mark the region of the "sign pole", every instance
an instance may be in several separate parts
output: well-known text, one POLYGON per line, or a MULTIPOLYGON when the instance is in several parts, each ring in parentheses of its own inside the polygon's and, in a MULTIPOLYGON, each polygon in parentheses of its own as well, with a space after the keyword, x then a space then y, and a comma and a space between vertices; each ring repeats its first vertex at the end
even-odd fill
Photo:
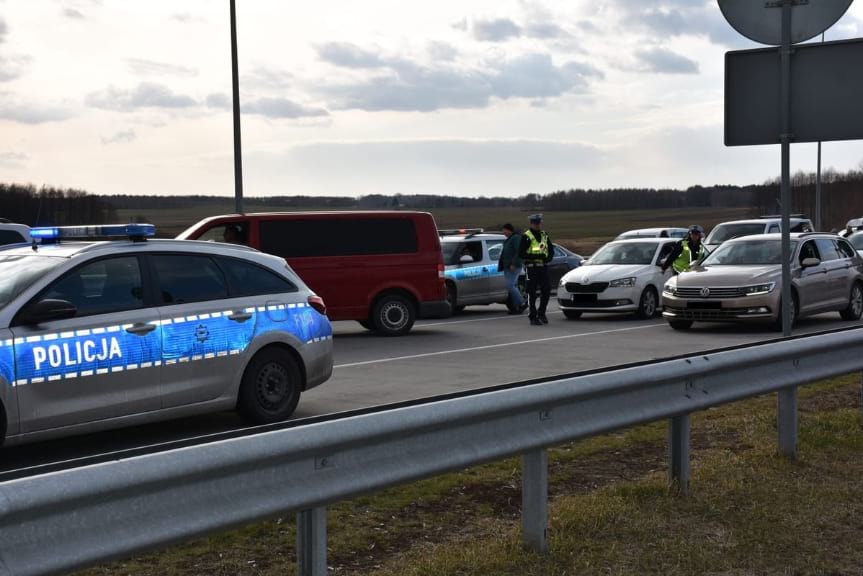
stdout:
POLYGON ((230 20, 232 63, 232 84, 233 118, 234 160, 235 184, 235 210, 237 214, 243 214, 243 189, 241 143, 240 107, 238 73, 238 56, 237 41, 235 0, 230 0, 230 20))
MULTIPOLYGON (((792 10, 795 0, 783 0, 781 7, 782 11, 782 41, 780 53, 781 63, 781 120, 782 132, 780 136, 781 148, 781 235, 782 285, 781 304, 783 336, 790 336, 792 327, 792 306, 790 260, 791 256, 790 239, 790 210, 791 206, 790 161, 791 126, 790 111, 791 41, 791 26, 792 10)), ((778 393, 778 432, 779 452, 790 459, 796 457, 797 437, 797 388, 789 388, 778 393)))
MULTIPOLYGON (((819 140, 817 144, 817 169, 816 178, 815 201, 815 229, 818 231, 823 231, 822 222, 822 189, 821 174, 822 152, 822 142, 819 140)), ((821 42, 823 45, 825 36, 822 31, 821 42)))

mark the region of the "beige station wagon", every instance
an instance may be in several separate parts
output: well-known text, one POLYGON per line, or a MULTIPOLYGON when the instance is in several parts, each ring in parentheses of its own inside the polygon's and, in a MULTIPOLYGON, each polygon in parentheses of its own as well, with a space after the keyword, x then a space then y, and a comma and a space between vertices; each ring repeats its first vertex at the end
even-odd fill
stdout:
MULTIPOLYGON (((752 321, 773 323, 777 329, 781 329, 781 237, 778 233, 737 238, 723 244, 692 269, 670 279, 663 289, 664 315, 673 329, 689 329, 695 321, 752 321)), ((791 271, 792 278, 793 318, 837 310, 845 320, 858 320, 863 312, 863 260, 845 239, 826 233, 791 233, 792 258, 791 271)))

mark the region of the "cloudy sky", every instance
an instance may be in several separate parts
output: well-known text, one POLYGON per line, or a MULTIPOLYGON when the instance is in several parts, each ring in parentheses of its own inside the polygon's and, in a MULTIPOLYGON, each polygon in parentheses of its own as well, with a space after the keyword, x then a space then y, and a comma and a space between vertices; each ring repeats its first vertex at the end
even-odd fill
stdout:
MULTIPOLYGON (((576 187, 605 188, 623 186, 684 187, 695 184, 760 182, 779 173, 779 147, 725 148, 722 143, 723 54, 726 50, 756 46, 740 38, 724 20, 714 0, 437 0, 433 2, 390 0, 291 2, 272 0, 237 0, 245 187, 248 196, 283 194, 334 195, 387 194, 516 195, 576 187)), ((95 193, 233 195, 229 0, 0 0, 0 181, 82 188, 95 193)), ((858 166, 863 158, 863 143, 830 143, 824 145, 824 164, 842 170, 858 166)), ((827 40, 863 36, 863 3, 858 2, 827 35, 827 40)), ((792 150, 793 169, 815 169, 815 145, 797 145, 792 150)))

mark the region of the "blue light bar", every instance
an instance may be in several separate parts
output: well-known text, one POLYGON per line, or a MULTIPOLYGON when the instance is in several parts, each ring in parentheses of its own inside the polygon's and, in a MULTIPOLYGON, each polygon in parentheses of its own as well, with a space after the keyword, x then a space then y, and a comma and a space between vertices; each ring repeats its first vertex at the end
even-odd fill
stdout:
POLYGON ((31 238, 48 239, 65 239, 110 238, 140 238, 151 237, 155 235, 155 227, 150 224, 142 224, 133 223, 129 224, 53 227, 37 227, 30 230, 31 238))

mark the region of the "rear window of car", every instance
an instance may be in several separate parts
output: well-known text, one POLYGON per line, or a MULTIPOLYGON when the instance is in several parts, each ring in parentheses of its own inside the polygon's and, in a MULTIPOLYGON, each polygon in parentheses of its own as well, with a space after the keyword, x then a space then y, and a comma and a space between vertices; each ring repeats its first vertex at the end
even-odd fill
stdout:
POLYGON ((218 258, 219 264, 225 272, 230 284, 232 296, 249 296, 297 292, 297 287, 292 283, 278 275, 257 265, 247 262, 232 258, 218 258))
POLYGON ((21 234, 16 231, 12 230, 0 230, 0 245, 4 245, 20 243, 24 243, 26 240, 21 234))
POLYGON ((166 304, 172 305, 221 299, 228 298, 228 291, 226 281, 220 269, 210 257, 203 256, 178 254, 176 255, 157 255, 153 257, 153 264, 157 275, 162 301, 166 304))
POLYGON ((306 219, 265 220, 260 223, 260 249, 265 252, 287 258, 399 254, 410 254, 418 252, 418 243, 415 222, 407 218, 331 219, 306 219))

